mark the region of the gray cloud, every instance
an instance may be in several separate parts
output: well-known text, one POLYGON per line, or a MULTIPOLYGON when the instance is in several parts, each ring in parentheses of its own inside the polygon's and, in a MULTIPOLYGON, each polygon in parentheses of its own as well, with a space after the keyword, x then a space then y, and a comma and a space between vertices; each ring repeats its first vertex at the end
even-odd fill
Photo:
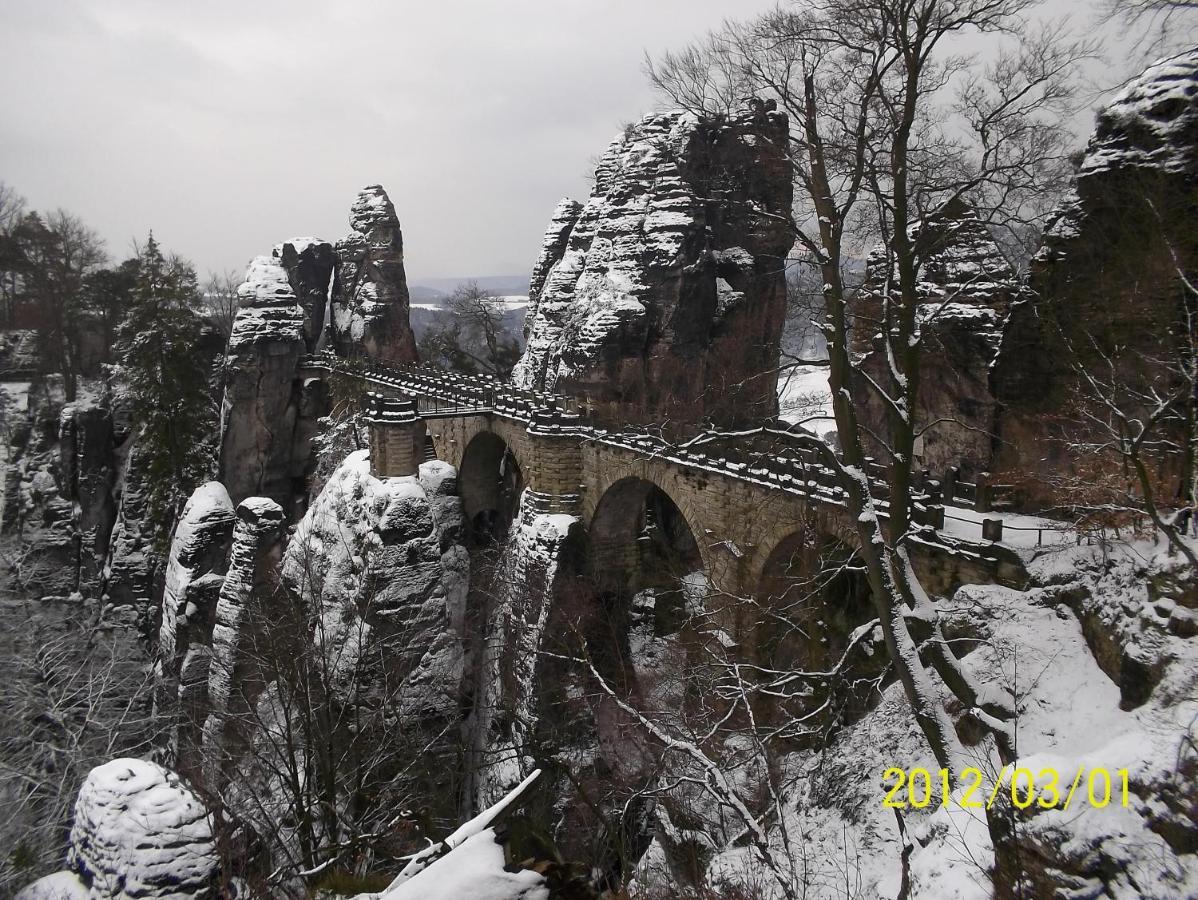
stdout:
POLYGON ((652 108, 656 101, 641 71, 642 54, 677 46, 731 16, 742 17, 772 6, 773 0, 473 0, 379 2, 244 0, 184 4, 154 0, 6 0, 0 7, 0 68, 7 88, 0 97, 0 178, 22 191, 36 208, 67 207, 98 229, 117 258, 151 227, 166 246, 193 259, 201 271, 237 268, 282 238, 302 234, 340 237, 352 197, 364 183, 382 182, 394 199, 404 227, 408 267, 415 277, 526 272, 532 266, 548 216, 562 194, 585 195, 589 163, 625 122, 652 108))

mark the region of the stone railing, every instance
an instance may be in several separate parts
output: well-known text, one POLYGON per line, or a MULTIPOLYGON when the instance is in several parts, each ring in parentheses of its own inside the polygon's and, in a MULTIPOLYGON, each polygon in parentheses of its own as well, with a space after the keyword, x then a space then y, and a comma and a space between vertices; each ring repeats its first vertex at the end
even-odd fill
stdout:
MULTIPOLYGON (((421 366, 384 366, 364 360, 347 360, 329 352, 303 358, 300 368, 357 375, 376 385, 410 394, 422 418, 491 414, 523 422, 533 429, 563 428, 585 440, 592 440, 683 466, 699 468, 836 506, 846 506, 847 497, 837 472, 821 460, 820 450, 787 438, 785 432, 776 432, 777 440, 765 451, 726 443, 726 435, 714 433, 700 435, 682 444, 673 444, 652 433, 629 429, 614 431, 594 426, 577 400, 548 392, 519 389, 488 375, 470 375, 421 366)), ((981 512, 1007 508, 1014 493, 1010 486, 993 484, 985 474, 975 482, 961 481, 951 469, 943 479, 932 478, 929 472, 916 472, 912 487, 914 524, 935 532, 945 527, 945 504, 961 503, 981 512)), ((878 503, 881 514, 886 515, 889 469, 872 458, 865 463, 872 496, 878 503)), ((989 543, 1001 541, 1001 521, 986 519, 979 526, 979 540, 989 543)))

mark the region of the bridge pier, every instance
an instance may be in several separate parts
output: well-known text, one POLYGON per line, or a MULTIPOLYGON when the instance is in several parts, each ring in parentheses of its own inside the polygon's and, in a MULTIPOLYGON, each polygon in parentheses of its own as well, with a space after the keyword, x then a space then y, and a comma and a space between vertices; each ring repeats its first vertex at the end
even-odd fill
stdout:
POLYGON ((369 428, 370 464, 371 474, 378 478, 416 476, 424 454, 425 426, 417 411, 415 402, 411 399, 388 397, 372 392, 368 394, 368 403, 365 418, 369 428))
POLYGON ((549 405, 535 410, 527 431, 533 461, 528 474, 529 498, 538 512, 580 515, 582 508, 581 495, 583 479, 582 441, 579 416, 565 412, 551 401, 549 405))

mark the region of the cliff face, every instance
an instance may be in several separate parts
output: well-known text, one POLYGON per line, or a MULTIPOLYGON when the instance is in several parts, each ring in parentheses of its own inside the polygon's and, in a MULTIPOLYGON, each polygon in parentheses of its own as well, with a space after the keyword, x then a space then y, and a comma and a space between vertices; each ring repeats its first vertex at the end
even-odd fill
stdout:
POLYGON ((1075 191, 1053 215, 1031 267, 1029 299, 1014 306, 994 368, 994 391, 1004 410, 1000 420, 1000 466, 1012 470, 1049 472, 1064 465, 1063 443, 1043 438, 1058 435, 1050 420, 1075 404, 1076 364, 1104 371, 1110 361, 1120 382, 1132 386, 1168 378, 1159 362, 1177 354, 1175 345, 1187 305, 1192 316, 1196 299, 1182 287, 1182 273, 1192 280, 1198 272, 1198 234, 1192 226, 1198 213, 1198 50, 1192 50, 1151 66, 1102 109, 1078 169, 1075 191))
POLYGON ((786 118, 762 106, 733 119, 700 119, 682 112, 647 116, 615 140, 597 165, 594 190, 585 205, 563 200, 555 212, 531 284, 526 351, 512 375, 520 387, 550 389, 586 397, 599 416, 618 421, 675 421, 694 423, 708 417, 722 424, 736 424, 776 413, 776 367, 785 306, 784 260, 793 242, 787 228, 768 214, 787 216, 791 201, 790 171, 785 159, 786 118))
POLYGON ((370 186, 361 192, 350 210, 351 236, 335 245, 315 238, 298 238, 277 245, 270 256, 255 257, 239 290, 239 302, 226 357, 220 457, 220 476, 235 504, 252 495, 275 499, 289 515, 301 513, 307 499, 307 478, 313 470, 312 445, 320 417, 327 413, 327 396, 320 382, 298 378, 299 358, 327 344, 347 358, 362 356, 384 363, 397 364, 416 362, 415 340, 409 323, 408 296, 403 263, 402 234, 393 206, 381 186, 370 186))
POLYGON ((339 355, 350 357, 361 355, 385 364, 403 364, 418 361, 415 340, 409 321, 409 297, 404 266, 402 231, 393 205, 382 186, 372 185, 363 189, 351 207, 350 216, 351 234, 336 245, 340 263, 333 288, 331 332, 332 341, 339 355))
POLYGON ((263 683, 261 642, 279 618, 270 607, 285 601, 274 592, 286 528, 283 512, 279 505, 266 498, 249 498, 238 505, 227 572, 221 585, 215 611, 208 674, 208 714, 203 726, 203 751, 205 771, 209 786, 223 786, 227 771, 236 764, 236 753, 252 731, 245 718, 267 686, 263 683))
POLYGON ((307 353, 315 352, 324 328, 330 289, 338 258, 332 244, 315 238, 294 238, 275 247, 271 255, 286 271, 290 285, 304 314, 303 334, 307 353))
MULTIPOLYGON (((455 755, 464 671, 464 621, 470 562, 463 544, 463 521, 454 468, 437 461, 422 464, 418 476, 380 479, 370 473, 369 451, 356 451, 341 463, 296 529, 283 559, 282 581, 312 623, 314 650, 329 676, 329 702, 337 709, 357 708, 362 740, 381 742, 400 755, 423 751, 436 758, 455 755)), ((454 811, 457 771, 453 766, 424 770, 415 766, 396 778, 389 791, 439 799, 441 812, 454 811)))
MULTIPOLYGON (((968 478, 989 467, 992 458, 997 409, 990 382, 990 370, 1001 340, 1003 326, 1011 306, 1021 292, 1020 282, 988 231, 970 207, 956 201, 940 211, 912 235, 921 258, 918 319, 922 342, 921 379, 916 420, 926 425, 918 462, 938 476, 950 466, 959 466, 968 478)), ((880 383, 887 383, 887 366, 880 336, 883 293, 894 278, 884 253, 871 253, 865 282, 854 301, 854 344, 865 370, 880 383)), ((877 433, 885 433, 885 412, 875 395, 859 384, 853 399, 863 422, 877 433)))

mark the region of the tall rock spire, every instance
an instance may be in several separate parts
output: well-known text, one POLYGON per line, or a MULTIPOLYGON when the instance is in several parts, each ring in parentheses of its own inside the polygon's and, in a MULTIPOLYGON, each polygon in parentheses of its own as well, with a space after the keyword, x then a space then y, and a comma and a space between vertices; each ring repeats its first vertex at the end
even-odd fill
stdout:
POLYGON ((382 186, 372 184, 360 192, 350 211, 351 234, 336 245, 340 263, 333 287, 331 326, 332 341, 339 355, 350 357, 362 355, 381 363, 403 364, 417 361, 416 343, 409 321, 409 297, 404 266, 402 230, 393 205, 382 186))
POLYGON ((786 224, 792 197, 785 117, 760 102, 738 117, 699 118, 683 112, 649 115, 617 136, 597 166, 593 192, 584 206, 565 200, 556 209, 531 283, 527 349, 512 376, 518 385, 585 396, 599 416, 616 420, 691 423, 706 419, 728 425, 768 418, 776 413, 776 375, 785 306, 785 261, 794 239, 786 224))

